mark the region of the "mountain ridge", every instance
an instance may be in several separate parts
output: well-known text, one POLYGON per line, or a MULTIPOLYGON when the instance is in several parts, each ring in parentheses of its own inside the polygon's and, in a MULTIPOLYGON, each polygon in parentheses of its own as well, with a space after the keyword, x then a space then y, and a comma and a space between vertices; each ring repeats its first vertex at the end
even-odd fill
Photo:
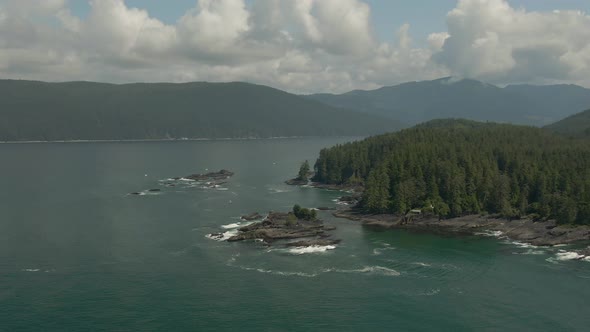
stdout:
POLYGON ((580 86, 563 84, 542 86, 530 85, 509 85, 504 88, 472 79, 462 79, 446 77, 434 80, 407 82, 392 86, 387 86, 372 90, 355 90, 340 94, 312 94, 305 97, 333 106, 354 109, 370 114, 377 114, 394 118, 408 125, 412 125, 438 118, 465 118, 478 121, 490 121, 530 125, 543 126, 590 107, 590 90, 580 86))
POLYGON ((218 83, 200 82, 178 83, 135 83, 117 84, 81 81, 56 83, 37 81, 13 80, 0 80, 0 141, 108 140, 192 138, 256 138, 302 136, 360 136, 394 130, 400 127, 395 121, 377 116, 368 116, 352 111, 339 109, 267 86, 241 82, 218 83))

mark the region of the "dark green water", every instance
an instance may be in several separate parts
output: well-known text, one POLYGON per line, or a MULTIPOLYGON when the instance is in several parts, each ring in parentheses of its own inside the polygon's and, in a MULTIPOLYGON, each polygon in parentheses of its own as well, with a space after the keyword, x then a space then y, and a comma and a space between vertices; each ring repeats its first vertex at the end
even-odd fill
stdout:
POLYGON ((472 330, 542 330, 546 331, 587 330, 590 322, 590 262, 561 260, 570 248, 532 248, 489 237, 443 237, 403 232, 374 232, 349 221, 332 218, 328 213, 320 213, 326 222, 338 226, 335 236, 344 240, 335 249, 311 253, 277 248, 267 249, 256 243, 223 243, 206 238, 207 233, 226 231, 222 226, 238 222, 238 216, 252 211, 287 210, 296 202, 304 206, 332 206, 340 193, 286 186, 281 182, 295 173, 303 159, 313 160, 320 149, 345 139, 293 139, 285 140, 185 142, 31 144, 0 144, 0 214, 0 331, 202 331, 206 330, 277 331, 313 330, 364 331, 421 330, 451 331, 472 330), (222 190, 182 186, 171 188, 161 186, 159 180, 223 167, 237 173, 222 190), (162 194, 129 197, 126 193, 160 187, 162 194))

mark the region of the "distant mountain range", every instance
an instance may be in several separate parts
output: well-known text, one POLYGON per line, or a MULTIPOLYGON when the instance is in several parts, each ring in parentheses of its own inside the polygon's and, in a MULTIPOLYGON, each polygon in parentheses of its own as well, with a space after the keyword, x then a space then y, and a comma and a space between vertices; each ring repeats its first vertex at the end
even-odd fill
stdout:
MULTIPOLYGON (((48 83, 35 81, 0 80, 0 141, 109 140, 207 138, 254 138, 308 136, 361 136, 395 131, 404 127, 434 119, 453 118, 543 126, 590 108, 590 90, 574 85, 551 85, 547 86, 511 85, 503 88, 470 79, 443 78, 431 81, 413 82, 367 91, 357 90, 342 94, 320 94, 299 96, 265 86, 243 83, 142 83, 121 85, 89 82, 48 83)), ((546 127, 571 136, 590 136, 590 112, 584 112, 546 127)))
POLYGON ((268 87, 245 83, 187 83, 183 84, 153 83, 119 85, 87 82, 47 83, 34 81, 0 80, 0 141, 104 140, 143 139, 218 138, 252 138, 300 136, 366 135, 398 130, 400 126, 395 120, 337 108, 268 87))
POLYGON ((550 125, 546 126, 546 128, 555 132, 566 136, 575 137, 586 137, 590 138, 590 109, 583 112, 578 113, 550 125))
POLYGON ((356 110, 371 114, 386 116, 398 120, 407 126, 438 118, 462 118, 481 121, 490 121, 539 126, 543 126, 586 109, 590 108, 590 90, 576 85, 551 85, 545 86, 523 85, 512 85, 502 88, 475 80, 464 79, 443 78, 431 81, 413 82, 366 91, 357 90, 342 94, 317 94, 305 96, 309 99, 319 101, 328 105, 356 110))

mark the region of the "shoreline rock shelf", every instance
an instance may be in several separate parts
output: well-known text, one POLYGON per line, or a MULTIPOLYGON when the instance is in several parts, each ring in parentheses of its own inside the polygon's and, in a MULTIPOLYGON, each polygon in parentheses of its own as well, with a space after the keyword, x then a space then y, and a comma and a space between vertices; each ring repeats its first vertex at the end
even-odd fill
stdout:
POLYGON ((495 232, 499 235, 508 237, 512 240, 525 242, 537 246, 552 246, 590 240, 590 226, 582 225, 573 227, 568 225, 557 225, 555 221, 536 222, 528 219, 514 220, 501 219, 477 215, 473 215, 449 219, 441 220, 434 216, 414 216, 411 221, 404 221, 403 217, 389 214, 379 215, 372 215, 364 214, 356 208, 339 210, 333 213, 334 217, 344 218, 360 222, 365 226, 380 229, 401 229, 443 234, 468 235, 478 235, 495 232))

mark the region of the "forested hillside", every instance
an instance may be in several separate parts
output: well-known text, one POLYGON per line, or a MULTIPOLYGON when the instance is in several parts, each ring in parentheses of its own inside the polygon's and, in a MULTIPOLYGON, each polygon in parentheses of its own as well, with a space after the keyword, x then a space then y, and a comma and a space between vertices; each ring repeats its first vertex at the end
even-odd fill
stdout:
POLYGON ((590 137, 590 109, 583 112, 573 115, 555 123, 548 126, 546 128, 557 133, 567 136, 574 137, 590 137))
POLYGON ((517 217, 531 215, 535 218, 554 218, 563 223, 590 223, 590 145, 582 141, 560 137, 542 129, 530 127, 459 120, 437 120, 395 133, 377 136, 360 141, 322 150, 315 164, 315 181, 332 184, 347 184, 362 183, 365 187, 361 207, 368 213, 406 213, 409 209, 420 208, 432 211, 442 217, 451 217, 475 213, 497 213, 507 217, 517 217))
POLYGON ((396 121, 335 108, 275 89, 263 86, 244 83, 131 84, 119 85, 85 82, 53 83, 25 81, 0 80, 0 141, 53 140, 165 139, 172 138, 226 138, 298 136, 369 135, 398 129, 396 121))

